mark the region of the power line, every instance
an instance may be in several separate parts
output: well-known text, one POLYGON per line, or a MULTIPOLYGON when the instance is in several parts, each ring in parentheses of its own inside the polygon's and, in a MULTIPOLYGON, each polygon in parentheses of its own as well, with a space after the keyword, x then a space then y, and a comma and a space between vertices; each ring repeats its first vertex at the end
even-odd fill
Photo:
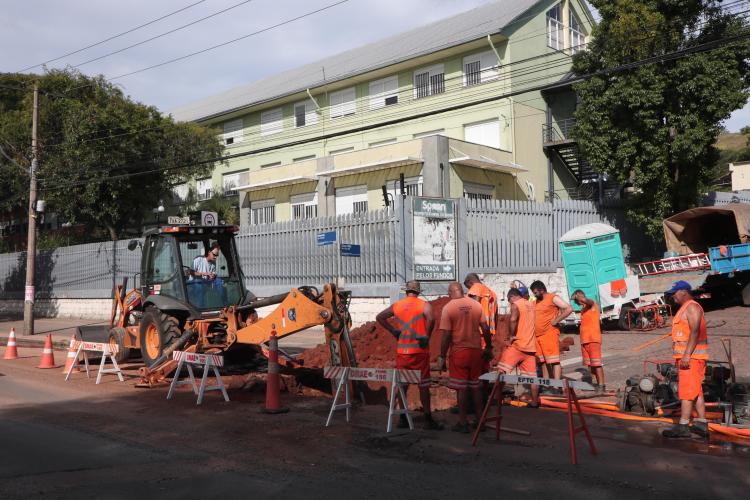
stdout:
POLYGON ((199 4, 204 2, 206 0, 200 0, 198 1, 172 12, 125 31, 84 47, 57 57, 16 71, 16 73, 21 73, 29 70, 64 58, 81 52, 133 32, 140 29, 155 23, 166 18, 186 10, 199 4))
POLYGON ((107 58, 114 55, 163 37, 212 18, 248 3, 252 2, 254 0, 245 0, 238 3, 191 22, 170 30, 122 48, 94 58, 85 61, 75 65, 73 67, 78 68, 84 65, 107 58))

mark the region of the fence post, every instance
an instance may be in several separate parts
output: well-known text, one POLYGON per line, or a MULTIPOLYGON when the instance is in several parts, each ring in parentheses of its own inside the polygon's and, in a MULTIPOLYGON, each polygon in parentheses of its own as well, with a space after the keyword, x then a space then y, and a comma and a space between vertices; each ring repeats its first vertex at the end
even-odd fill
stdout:
POLYGON ((468 227, 467 202, 466 198, 462 197, 458 199, 456 214, 456 227, 457 263, 456 275, 459 280, 467 274, 469 266, 468 259, 468 227))

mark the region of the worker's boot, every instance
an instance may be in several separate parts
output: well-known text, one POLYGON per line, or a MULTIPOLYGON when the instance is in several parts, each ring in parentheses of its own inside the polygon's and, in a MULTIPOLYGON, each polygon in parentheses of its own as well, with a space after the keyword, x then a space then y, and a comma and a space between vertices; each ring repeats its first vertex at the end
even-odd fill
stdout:
POLYGON ((427 415, 424 422, 423 427, 426 430, 443 430, 445 425, 433 419, 431 415, 427 415))
POLYGON ((695 419, 689 429, 692 433, 696 434, 701 437, 707 439, 709 438, 709 431, 708 422, 705 420, 699 420, 695 419))
POLYGON ((669 438, 691 438, 691 433, 689 425, 685 424, 677 423, 672 428, 662 431, 662 436, 669 438))
POLYGON ((397 428, 409 428, 409 424, 408 420, 405 415, 401 414, 399 419, 399 423, 397 424, 397 428))

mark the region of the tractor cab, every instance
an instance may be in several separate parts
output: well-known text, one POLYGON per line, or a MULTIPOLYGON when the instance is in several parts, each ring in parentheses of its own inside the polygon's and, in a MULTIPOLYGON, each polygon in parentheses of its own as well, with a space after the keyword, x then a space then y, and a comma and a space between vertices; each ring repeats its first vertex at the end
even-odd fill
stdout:
POLYGON ((169 217, 168 225, 150 229, 145 235, 141 267, 142 284, 141 291, 144 297, 154 302, 169 302, 172 307, 184 303, 201 312, 216 311, 228 306, 242 304, 247 295, 234 237, 239 227, 224 225, 198 225, 193 217, 169 217), (210 251, 213 255, 207 256, 210 251))

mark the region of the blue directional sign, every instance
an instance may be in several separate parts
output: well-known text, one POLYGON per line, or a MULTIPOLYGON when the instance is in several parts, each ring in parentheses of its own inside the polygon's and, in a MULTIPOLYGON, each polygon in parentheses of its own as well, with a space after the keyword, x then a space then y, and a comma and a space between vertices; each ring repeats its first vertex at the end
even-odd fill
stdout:
POLYGON ((341 256, 350 257, 361 257, 361 246, 357 244, 341 244, 341 256))
POLYGON ((318 246, 325 246, 334 244, 336 240, 336 231, 330 231, 326 232, 317 234, 316 241, 318 246))

